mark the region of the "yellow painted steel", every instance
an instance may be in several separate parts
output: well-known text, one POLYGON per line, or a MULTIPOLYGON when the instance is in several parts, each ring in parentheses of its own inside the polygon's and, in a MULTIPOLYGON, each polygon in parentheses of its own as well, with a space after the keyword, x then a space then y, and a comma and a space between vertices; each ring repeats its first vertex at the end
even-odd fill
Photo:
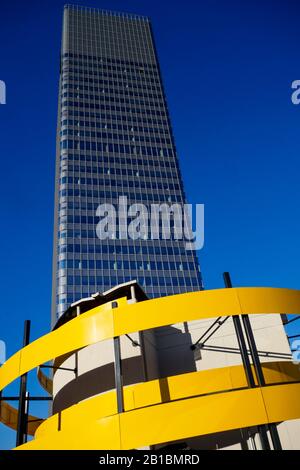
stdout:
MULTIPOLYGON (((115 390, 77 404, 46 420, 36 431, 36 439, 21 447, 27 449, 94 448, 127 449, 204 434, 300 417, 298 394, 300 385, 292 382, 300 381, 299 372, 290 362, 263 364, 266 383, 271 385, 263 388, 247 389, 243 368, 238 366, 180 375, 140 384, 124 388, 125 412, 117 415, 115 390), (165 404, 163 396, 169 396, 169 401, 165 404), (272 385, 285 382, 290 383, 282 385, 272 385)), ((128 305, 123 299, 118 300, 119 307, 112 309, 111 302, 90 310, 30 344, 10 358, 0 369, 0 390, 20 376, 43 363, 97 342, 130 333, 182 322, 231 315, 281 313, 294 314, 300 312, 300 292, 288 289, 262 288, 233 288, 176 295, 128 305)), ((45 388, 51 391, 52 384, 39 370, 38 375, 45 388)), ((6 423, 16 423, 16 410, 10 412, 14 419, 6 419, 6 423)))
POLYGON ((43 372, 41 368, 39 367, 38 366, 37 373, 37 377, 40 384, 44 389, 46 391, 51 395, 52 395, 53 391, 53 380, 45 374, 43 372))
POLYGON ((134 304, 123 304, 119 308, 111 309, 111 302, 91 310, 72 320, 58 329, 46 335, 31 343, 13 356, 0 368, 0 391, 6 386, 22 374, 54 358, 97 342, 125 334, 187 321, 211 318, 228 315, 281 313, 294 314, 300 312, 300 291, 288 289, 268 288, 234 288, 195 292, 154 299, 134 304))
POLYGON ((286 384, 279 387, 275 387, 273 392, 272 389, 274 387, 266 387, 262 389, 262 395, 266 406, 269 422, 278 422, 282 421, 295 419, 296 412, 298 418, 300 414, 299 384, 293 384, 286 384))
MULTIPOLYGON (((17 428, 18 414, 18 410, 6 402, 1 400, 0 405, 0 422, 1 422, 15 431, 17 428)), ((28 418, 28 425, 27 430, 28 434, 33 436, 40 425, 44 420, 35 416, 29 415, 28 418)))
MULTIPOLYGON (((213 369, 174 376, 129 386, 124 388, 124 406, 126 412, 140 410, 141 412, 134 415, 134 419, 142 415, 141 419, 148 419, 145 408, 149 407, 150 413, 154 405, 163 404, 167 395, 170 403, 179 400, 202 397, 226 391, 222 400, 217 398, 211 401, 217 408, 230 404, 225 399, 229 391, 240 391, 248 386, 242 365, 223 368, 213 369)), ((78 423, 79 429, 75 432, 79 434, 78 440, 83 432, 89 436, 91 432, 97 433, 97 444, 93 444, 93 437, 89 446, 98 445, 89 448, 99 448, 99 441, 104 449, 107 442, 103 437, 100 425, 104 424, 104 429, 109 425, 119 427, 115 419, 108 420, 117 414, 116 393, 111 391, 73 406, 41 422, 30 424, 29 430, 31 435, 35 432, 35 441, 30 442, 25 448, 67 448, 71 445, 69 435, 73 436, 78 423), (96 409, 98 414, 94 415, 96 409)), ((292 384, 300 380, 300 370, 297 366, 289 362, 270 362, 262 364, 265 379, 267 384, 272 384, 288 382, 286 390, 274 386, 261 389, 261 395, 241 395, 241 400, 247 397, 242 406, 252 406, 252 400, 259 400, 255 405, 257 410, 261 409, 259 403, 263 400, 266 413, 261 422, 261 412, 254 415, 254 424, 248 420, 243 421, 243 427, 250 425, 271 422, 276 422, 300 417, 299 409, 294 405, 298 403, 299 383, 292 384), (291 396, 286 400, 291 390, 291 396)), ((246 419, 245 414, 240 415, 239 406, 240 395, 234 394, 235 413, 239 415, 236 419, 246 419)), ((10 427, 16 429, 17 411, 10 407, 13 413, 10 427)), ((118 444, 114 441, 110 441, 109 448, 127 448, 127 444, 118 444)), ((219 423, 223 430, 231 429, 232 421, 219 423)), ((86 435, 81 441, 75 445, 86 446, 86 435)), ((168 439, 174 439, 175 429, 168 439)), ((206 407, 210 403, 207 399, 203 406, 206 407)), ((233 413, 230 407, 227 412, 233 413)), ((214 407, 208 412, 213 413, 214 407)), ((162 411, 162 416, 168 411, 162 411)), ((123 426, 128 426, 127 420, 123 426)), ((203 430, 203 434, 209 433, 203 430)))
MULTIPOLYGON (((163 403, 167 395, 169 401, 179 400, 190 397, 246 388, 247 382, 242 364, 223 368, 210 369, 206 370, 173 376, 124 387, 124 409, 127 411, 163 403)), ((300 371, 298 366, 286 361, 282 362, 270 362, 262 364, 265 380, 267 384, 273 384, 285 382, 291 383, 300 381, 300 371)), ((44 421, 44 422, 38 429, 35 437, 40 437, 43 433, 48 435, 52 432, 56 432, 58 428, 62 429, 71 422, 72 406, 58 415, 57 414, 44 421)), ((109 416, 117 413, 116 395, 114 390, 98 396, 98 404, 101 418, 109 416)), ((80 412, 81 407, 77 405, 77 412, 80 412)), ((91 408, 91 419, 93 416, 93 412, 91 408)), ((86 414, 86 410, 84 414, 88 420, 86 414)))
POLYGON ((300 418, 300 403, 298 398, 300 391, 300 383, 289 385, 275 385, 265 388, 246 389, 183 399, 141 408, 119 414, 102 417, 102 401, 100 396, 86 400, 68 409, 68 413, 62 412, 60 418, 60 431, 42 433, 34 440, 17 448, 22 450, 43 449, 131 449, 186 438, 273 422, 276 415, 276 421, 283 421, 287 419, 282 410, 282 403, 286 401, 286 413, 289 419, 300 418), (289 391, 289 387, 293 387, 292 400, 289 391), (269 412, 270 401, 273 407, 269 412), (263 395, 267 390, 267 396, 263 395))

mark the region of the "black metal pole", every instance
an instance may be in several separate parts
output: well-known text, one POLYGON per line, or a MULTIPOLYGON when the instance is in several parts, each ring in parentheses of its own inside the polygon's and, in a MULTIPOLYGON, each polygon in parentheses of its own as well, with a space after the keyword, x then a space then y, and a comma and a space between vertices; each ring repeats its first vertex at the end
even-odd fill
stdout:
POLYGON ((282 450, 282 447, 278 431, 277 426, 275 423, 271 423, 270 425, 269 423, 269 428, 274 450, 282 450))
POLYGON ((263 450, 271 450, 267 432, 267 426, 265 425, 260 425, 256 428, 258 428, 258 431, 260 438, 262 449, 263 450))
POLYGON ((295 321, 296 321, 300 320, 300 315, 298 315, 298 316, 293 318, 293 319, 287 321, 286 324, 289 324, 295 321))
POLYGON ((28 428, 29 410, 29 406, 30 396, 28 390, 26 393, 25 410, 25 425, 24 440, 26 444, 28 437, 28 428))
POLYGON ((263 372, 258 353, 255 341, 251 324, 249 318, 249 316, 245 314, 246 315, 242 315, 242 320, 250 350, 255 370, 256 373, 259 386, 264 386, 265 382, 263 372))
MULTIPOLYGON (((240 318, 236 315, 232 317, 237 338, 240 352, 244 368, 248 386, 252 388, 255 387, 255 382, 247 350, 246 344, 241 325, 240 318)), ((229 272, 224 272, 223 275, 224 283, 226 288, 232 288, 232 285, 229 272)))
MULTIPOLYGON (((26 411, 26 399, 27 377, 27 372, 21 376, 20 380, 19 399, 18 416, 17 429, 16 446, 19 446, 25 443, 26 430, 27 426, 26 411)), ((24 325, 23 348, 29 344, 30 332, 30 320, 25 320, 24 325)))
POLYGON ((202 335, 195 343, 191 345, 191 349, 193 350, 197 349, 197 345, 199 344, 199 347, 202 348, 211 336, 215 334, 218 329, 231 317, 227 316, 229 317, 221 318, 223 317, 218 317, 213 323, 202 335), (207 338, 206 335, 215 327, 216 327, 210 334, 207 338), (203 338, 205 338, 205 339, 202 343, 203 338))
MULTIPOLYGON (((242 319, 246 335, 250 350, 254 366, 259 386, 261 387, 265 386, 265 381, 263 371, 258 352, 250 320, 248 315, 242 315, 242 319)), ((269 424, 269 428, 274 450, 282 450, 279 434, 275 423, 269 424)))
POLYGON ((122 374, 121 354, 120 347, 120 337, 114 337, 114 344, 115 366, 115 382, 117 397, 117 405, 118 413, 122 413, 124 410, 123 395, 122 374))
MULTIPOLYGON (((117 407, 118 413, 122 413, 124 410, 123 386, 122 373, 122 362, 121 358, 120 337, 118 337, 120 336, 114 337, 114 345, 115 367, 114 366, 115 373, 115 383, 117 398, 117 407)), ((118 306, 117 302, 112 302, 112 308, 117 308, 118 306)))
MULTIPOLYGON (((249 388, 255 388, 255 382, 248 354, 246 343, 241 324, 239 316, 233 316, 233 320, 238 342, 243 364, 249 388)), ((258 430, 260 438, 261 444, 263 450, 270 450, 270 444, 268 438, 266 425, 258 426, 258 430)), ((224 283, 226 288, 232 288, 232 284, 229 272, 224 272, 223 275, 224 283)))
MULTIPOLYGON (((53 397, 41 396, 29 396, 31 397, 26 397, 26 401, 50 401, 54 398, 53 397)), ((0 402, 3 401, 19 401, 19 396, 4 396, 0 395, 0 402)))

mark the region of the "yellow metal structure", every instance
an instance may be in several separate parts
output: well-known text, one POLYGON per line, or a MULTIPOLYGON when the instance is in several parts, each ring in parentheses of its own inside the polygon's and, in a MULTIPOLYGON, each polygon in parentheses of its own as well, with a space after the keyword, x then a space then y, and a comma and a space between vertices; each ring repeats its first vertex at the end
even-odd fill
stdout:
MULTIPOLYGON (((0 405, 0 422, 1 422, 12 429, 17 430, 18 412, 14 407, 3 401, 0 405)), ((33 436, 39 426, 44 420, 31 415, 28 415, 28 434, 33 436)))
MULTIPOLYGON (((243 367, 239 366, 189 373, 124 387, 124 413, 117 413, 116 393, 113 391, 93 397, 70 407, 42 422, 30 425, 29 433, 35 433, 35 439, 19 447, 21 449, 130 449, 228 430, 300 418, 300 373, 298 368, 289 362, 267 362, 262 365, 267 386, 248 389, 243 367)), ((234 288, 181 294, 127 305, 124 299, 118 300, 118 308, 112 308, 111 302, 95 308, 73 319, 59 328, 28 345, 13 356, 0 368, 0 390, 25 373, 50 360, 57 359, 89 345, 121 335, 182 322, 232 315, 280 313, 295 314, 300 312, 300 292, 296 290, 268 288, 234 288)), ((16 411, 10 411, 12 418, 8 418, 7 404, 1 403, 1 422, 16 427, 16 411)), ((40 380, 50 392, 53 385, 38 371, 40 380)))

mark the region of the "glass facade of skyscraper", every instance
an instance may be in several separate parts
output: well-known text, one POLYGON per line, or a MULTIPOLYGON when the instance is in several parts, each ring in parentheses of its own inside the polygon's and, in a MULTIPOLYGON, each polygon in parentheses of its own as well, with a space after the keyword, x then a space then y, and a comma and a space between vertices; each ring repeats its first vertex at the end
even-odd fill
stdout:
POLYGON ((152 204, 183 204, 185 199, 171 126, 149 19, 141 16, 122 14, 75 6, 66 6, 64 10, 59 99, 56 170, 55 215, 53 265, 53 323, 72 302, 98 291, 103 291, 120 283, 136 279, 150 297, 155 297, 201 289, 201 276, 195 252, 186 250, 185 242, 180 240, 151 240, 113 239, 101 240, 97 237, 96 228, 99 219, 96 215, 97 206, 103 203, 117 204, 119 196, 127 196, 128 204, 143 203, 148 207, 152 204))

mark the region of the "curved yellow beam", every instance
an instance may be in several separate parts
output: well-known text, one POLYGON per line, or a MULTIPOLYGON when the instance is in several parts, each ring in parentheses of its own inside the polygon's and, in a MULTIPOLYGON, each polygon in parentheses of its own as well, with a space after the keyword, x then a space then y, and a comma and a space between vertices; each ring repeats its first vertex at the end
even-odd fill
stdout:
MULTIPOLYGON (((207 370, 179 375, 124 387, 124 399, 125 411, 133 410, 163 403, 165 395, 170 396, 170 402, 199 395, 209 394, 240 389, 248 387, 242 365, 207 370)), ((87 422, 93 419, 93 407, 91 407, 89 416, 85 407, 81 415, 82 408, 78 405, 76 409, 72 407, 63 411, 60 415, 56 414, 46 420, 40 419, 34 416, 29 416, 28 434, 35 435, 37 439, 55 433, 60 429, 72 433, 73 421, 79 419, 87 422)), ((300 381, 300 372, 299 367, 289 362, 281 361, 279 362, 267 362, 262 364, 266 384, 289 383, 300 381)), ((97 405, 101 411, 101 419, 117 414, 116 397, 114 390, 99 396, 97 405)), ((18 411, 7 403, 2 402, 0 410, 0 421, 16 431, 17 425, 17 417, 18 411)), ((285 409, 280 415, 287 414, 285 409)))
MULTIPOLYGON (((0 422, 14 430, 18 429, 17 428, 18 414, 18 410, 6 402, 2 401, 0 403, 0 422)), ((35 416, 29 415, 28 418, 28 422, 27 433, 33 436, 38 428, 44 420, 35 416)))
MULTIPOLYGON (((247 383, 242 365, 212 369, 169 377, 124 387, 124 408, 126 412, 150 407, 161 404, 165 401, 164 396, 170 396, 170 402, 194 397, 247 388, 247 383)), ((44 421, 37 430, 35 436, 39 442, 45 436, 51 442, 53 437, 59 430, 59 435, 64 436, 61 432, 74 435, 74 426, 78 422, 83 428, 93 426, 94 419, 101 420, 110 420, 116 424, 113 418, 117 413, 116 395, 114 390, 97 397, 96 402, 88 400, 91 406, 79 404, 66 409, 44 421), (95 419, 95 409, 97 409, 97 416, 95 419)), ((289 362, 268 362, 262 364, 266 384, 271 384, 300 381, 300 371, 297 366, 289 362)), ((100 427, 98 431, 98 439, 103 438, 100 427)), ((286 416, 286 410, 279 415, 286 416)), ((69 439, 64 445, 69 446, 69 439)), ((212 408, 210 413, 214 413, 212 408)))
POLYGON ((47 391, 51 396, 53 392, 53 381, 50 377, 43 373, 43 372, 40 366, 37 369, 37 377, 40 384, 46 392, 47 391))
POLYGON ((49 432, 41 432, 36 439, 17 448, 23 450, 44 449, 117 449, 122 450, 142 447, 170 441, 208 434, 292 419, 300 418, 300 403, 298 399, 300 391, 300 383, 285 385, 274 385, 264 388, 245 389, 182 399, 136 409, 119 414, 102 417, 103 411, 102 406, 103 400, 101 395, 82 402, 69 408, 60 418, 60 430, 49 432))
POLYGON ((72 320, 58 329, 36 340, 14 355, 0 368, 0 391, 18 377, 45 362, 72 351, 103 340, 126 334, 176 323, 228 315, 280 313, 294 314, 300 312, 300 291, 288 289, 266 288, 233 288, 181 294, 132 304, 123 304, 115 309, 111 309, 111 302, 91 310, 72 320))

